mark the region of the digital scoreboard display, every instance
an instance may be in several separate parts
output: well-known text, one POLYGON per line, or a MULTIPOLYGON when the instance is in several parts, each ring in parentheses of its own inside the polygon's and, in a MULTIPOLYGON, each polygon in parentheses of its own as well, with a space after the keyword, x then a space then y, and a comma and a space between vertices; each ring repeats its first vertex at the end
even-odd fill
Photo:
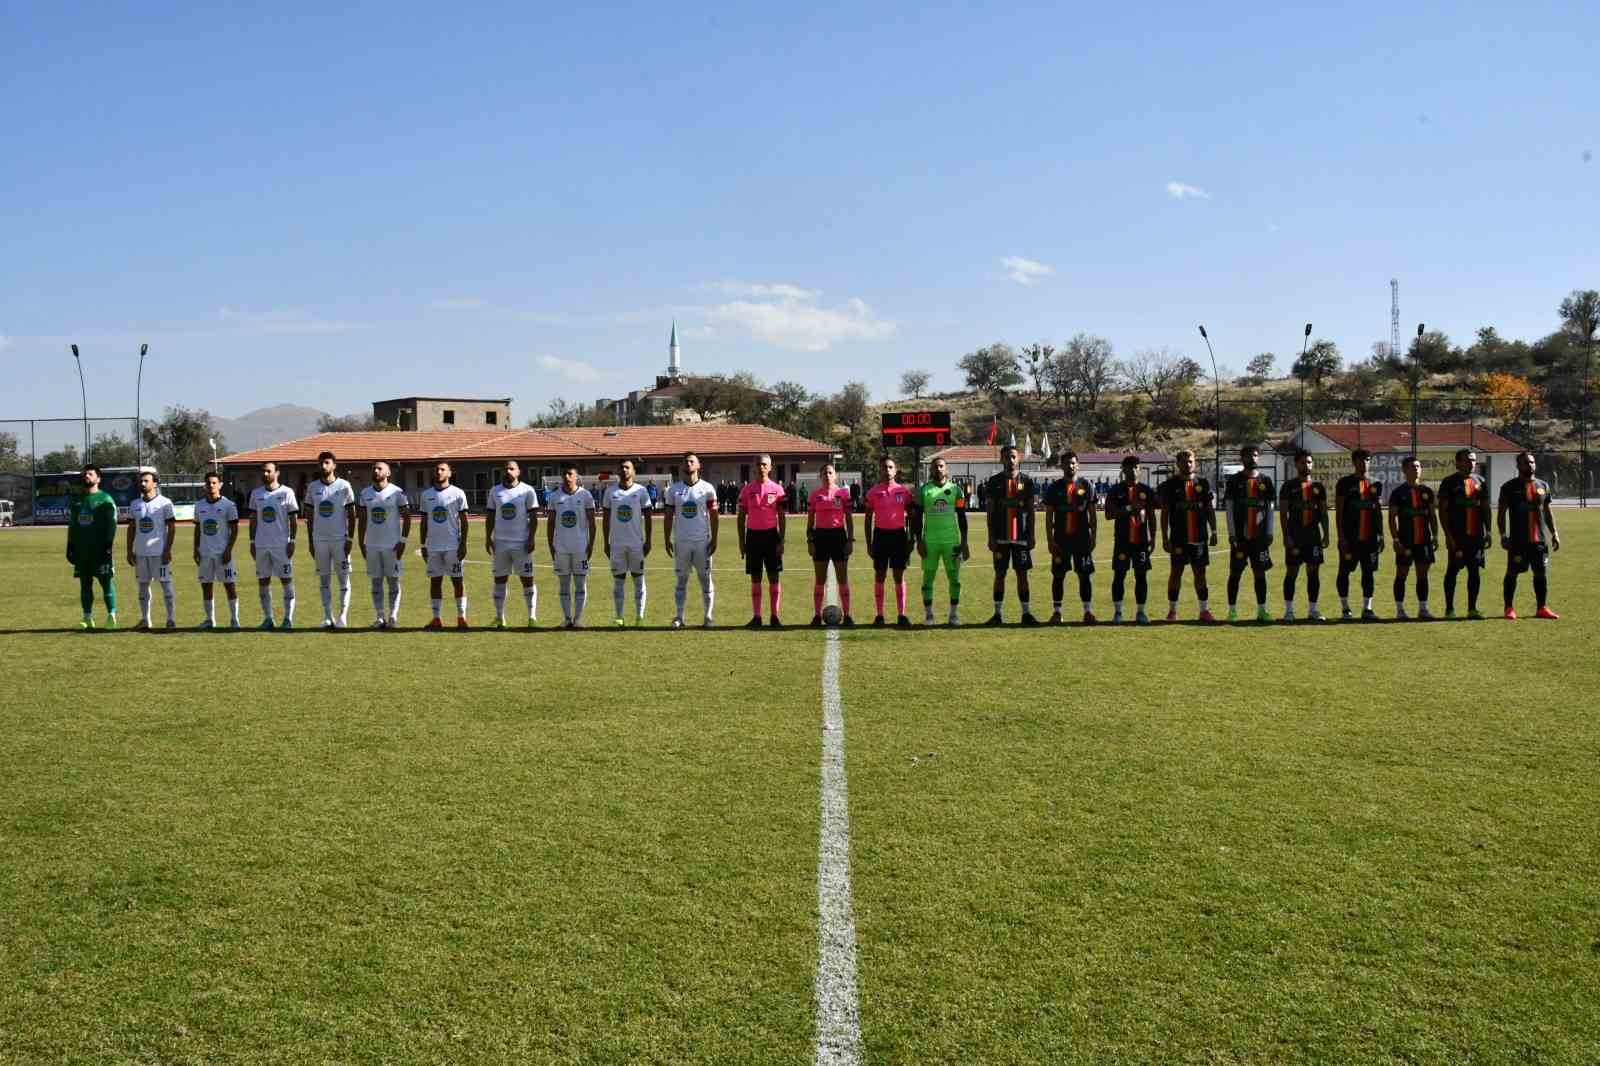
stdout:
POLYGON ((949 411, 907 411, 882 414, 881 444, 885 447, 909 447, 944 446, 950 444, 951 415, 949 411))

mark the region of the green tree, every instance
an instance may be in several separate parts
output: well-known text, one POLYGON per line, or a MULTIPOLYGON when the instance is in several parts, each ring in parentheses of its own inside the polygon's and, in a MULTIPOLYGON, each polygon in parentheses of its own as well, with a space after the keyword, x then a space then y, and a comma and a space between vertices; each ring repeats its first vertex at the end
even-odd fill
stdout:
POLYGON ((76 445, 68 445, 62 448, 45 453, 39 457, 37 467, 38 473, 63 473, 79 470, 83 462, 76 445))
POLYGON ((144 427, 143 433, 146 464, 155 466, 164 473, 199 473, 211 464, 212 450, 209 441, 215 439, 219 455, 226 450, 224 438, 216 428, 211 414, 205 410, 174 406, 167 408, 161 421, 144 427))
MULTIPOLYGON (((115 432, 99 434, 93 439, 90 450, 90 455, 93 462, 105 467, 132 466, 138 462, 139 455, 135 444, 115 432)), ((153 463, 153 458, 147 457, 147 463, 153 463)))
POLYGON ((1336 342, 1320 339, 1309 346, 1303 355, 1298 357, 1291 370, 1292 376, 1320 390, 1326 380, 1339 372, 1342 361, 1336 342))
POLYGON ((902 374, 900 385, 901 394, 920 399, 922 393, 928 389, 931 381, 931 373, 921 370, 910 370, 902 374))
POLYGON ((1559 309, 1564 327, 1582 342, 1592 342, 1600 331, 1600 290, 1574 290, 1563 301, 1559 309))
POLYGON ((0 430, 0 472, 23 473, 31 470, 31 457, 20 454, 18 438, 15 433, 0 430))
POLYGON ((1271 377, 1275 366, 1276 358, 1272 352, 1263 352, 1252 358, 1247 364, 1247 375, 1253 383, 1258 384, 1271 377))
POLYGON ((1027 365, 1029 375, 1034 383, 1035 399, 1042 398, 1045 384, 1055 350, 1053 346, 1040 343, 1024 346, 1021 352, 1022 359, 1027 365))
POLYGON ((774 428, 789 432, 799 432, 799 426, 804 417, 806 409, 813 399, 812 394, 800 383, 789 381, 779 381, 772 386, 770 409, 768 423, 774 428))
POLYGON ((396 430, 397 426, 376 420, 370 413, 355 413, 341 416, 323 415, 318 418, 317 431, 323 433, 344 432, 362 432, 396 430))
POLYGON ((870 394, 865 384, 858 381, 848 382, 832 399, 833 412, 838 421, 844 424, 850 433, 854 434, 861 429, 866 420, 870 398, 870 394))
POLYGON ((704 420, 725 409, 727 380, 720 375, 710 375, 685 379, 679 398, 680 403, 687 409, 696 413, 704 420))
POLYGON ((1408 356, 1424 374, 1447 373, 1461 368, 1465 363, 1462 351, 1452 345, 1448 336, 1439 331, 1428 331, 1414 338, 1409 349, 1408 356))
POLYGON ((963 372, 967 386, 995 397, 1003 395, 1006 389, 1020 384, 1024 380, 1017 354, 1005 343, 996 343, 963 356, 958 362, 958 368, 963 372))

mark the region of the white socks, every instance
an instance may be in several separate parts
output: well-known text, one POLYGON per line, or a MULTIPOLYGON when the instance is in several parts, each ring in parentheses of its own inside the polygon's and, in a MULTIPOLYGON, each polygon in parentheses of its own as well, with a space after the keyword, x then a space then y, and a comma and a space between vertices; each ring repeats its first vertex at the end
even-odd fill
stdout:
POLYGON ((503 582, 495 582, 492 587, 492 596, 495 612, 495 621, 503 621, 507 594, 507 584, 503 582))

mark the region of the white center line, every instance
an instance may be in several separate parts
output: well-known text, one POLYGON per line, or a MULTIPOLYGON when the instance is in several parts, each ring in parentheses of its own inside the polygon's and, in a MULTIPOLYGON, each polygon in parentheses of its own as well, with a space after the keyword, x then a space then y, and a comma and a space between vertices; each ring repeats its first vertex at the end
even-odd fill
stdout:
POLYGON ((818 872, 818 929, 819 955, 815 982, 816 1014, 815 1063, 820 1064, 857 1064, 861 1062, 859 1005, 857 988, 855 931, 850 874, 850 838, 842 708, 839 683, 840 642, 837 630, 827 632, 822 677, 823 730, 821 768, 821 807, 818 872))

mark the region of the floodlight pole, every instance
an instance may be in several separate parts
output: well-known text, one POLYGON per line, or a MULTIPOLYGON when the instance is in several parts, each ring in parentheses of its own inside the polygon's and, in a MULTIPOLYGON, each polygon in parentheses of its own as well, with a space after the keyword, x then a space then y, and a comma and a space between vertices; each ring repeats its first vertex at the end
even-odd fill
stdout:
POLYGON ((86 463, 90 461, 89 449, 90 445, 87 412, 86 389, 81 363, 81 358, 78 345, 74 343, 70 345, 71 351, 76 363, 80 380, 80 391, 82 403, 84 446, 81 462, 86 463))
POLYGON ((136 467, 142 469, 142 371, 144 360, 148 351, 149 343, 141 343, 140 348, 138 373, 136 379, 136 425, 135 430, 136 442, 136 467))
POLYGON ((1299 420, 1300 440, 1297 447, 1304 449, 1305 411, 1305 375, 1308 370, 1304 362, 1306 355, 1308 342, 1313 328, 1312 322, 1305 325, 1302 347, 1302 358, 1300 362, 1302 369, 1300 377, 1300 416, 1299 420))
POLYGON ((1581 392, 1582 402, 1582 411, 1580 419, 1580 496, 1579 507, 1587 508, 1588 462, 1587 430, 1590 411, 1590 386, 1592 371, 1594 338, 1591 330, 1585 337, 1585 373, 1581 392))
POLYGON ((1419 414, 1418 410, 1420 387, 1420 341, 1424 333, 1425 327, 1423 323, 1419 323, 1417 327, 1417 343, 1413 345, 1412 356, 1413 365, 1412 374, 1412 430, 1411 434, 1412 454, 1420 454, 1420 446, 1418 441, 1419 421, 1419 414))
POLYGON ((1214 479, 1219 482, 1222 477, 1220 442, 1220 380, 1213 350, 1204 324, 1198 326, 1200 334, 1205 341, 1213 368, 1214 388, 1215 455, 1215 462, 1214 479))

